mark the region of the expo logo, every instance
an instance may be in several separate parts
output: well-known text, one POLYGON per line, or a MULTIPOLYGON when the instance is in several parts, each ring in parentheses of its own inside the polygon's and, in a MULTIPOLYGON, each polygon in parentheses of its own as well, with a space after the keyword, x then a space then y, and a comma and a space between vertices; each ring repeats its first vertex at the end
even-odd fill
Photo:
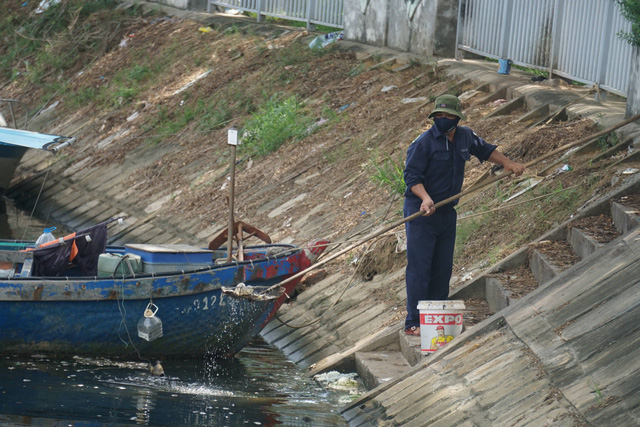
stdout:
POLYGON ((444 314, 440 315, 432 314, 421 314, 421 323, 426 325, 430 324, 453 325, 461 325, 463 322, 463 318, 462 314, 444 314))

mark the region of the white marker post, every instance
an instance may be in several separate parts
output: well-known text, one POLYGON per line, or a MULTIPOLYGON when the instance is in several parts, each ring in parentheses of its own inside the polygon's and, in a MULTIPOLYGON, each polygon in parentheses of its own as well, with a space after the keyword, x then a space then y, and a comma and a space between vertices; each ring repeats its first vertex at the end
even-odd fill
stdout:
POLYGON ((238 133, 237 128, 234 126, 228 130, 228 143, 231 147, 230 174, 229 203, 229 208, 227 252, 227 262, 231 262, 232 258, 234 221, 234 196, 235 174, 236 151, 238 143, 238 133))

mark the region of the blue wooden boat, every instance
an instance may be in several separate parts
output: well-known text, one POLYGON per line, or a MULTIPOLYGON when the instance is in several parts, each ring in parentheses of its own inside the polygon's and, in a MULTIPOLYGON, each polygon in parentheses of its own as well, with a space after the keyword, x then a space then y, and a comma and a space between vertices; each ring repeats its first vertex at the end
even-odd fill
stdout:
MULTIPOLYGON (((259 333, 287 298, 284 293, 249 299, 231 297, 222 293, 222 287, 233 287, 243 283, 247 288, 259 292, 309 267, 326 247, 327 241, 321 241, 309 249, 287 244, 265 244, 243 248, 243 261, 227 262, 227 251, 204 249, 183 245, 126 245, 122 247, 106 246, 106 227, 104 223, 34 249, 22 242, 0 242, 0 267, 5 277, 0 279, 0 354, 42 354, 54 356, 84 355, 89 356, 165 358, 190 358, 204 356, 229 357, 237 352, 259 333), (156 317, 162 321, 162 337, 151 341, 141 338, 137 331, 137 325, 149 305, 157 307, 156 317), (104 259, 120 259, 111 273, 102 271, 99 263, 104 259), (141 261, 142 268, 130 266, 141 261)), ((298 281, 294 280, 282 287, 290 295, 298 281)))

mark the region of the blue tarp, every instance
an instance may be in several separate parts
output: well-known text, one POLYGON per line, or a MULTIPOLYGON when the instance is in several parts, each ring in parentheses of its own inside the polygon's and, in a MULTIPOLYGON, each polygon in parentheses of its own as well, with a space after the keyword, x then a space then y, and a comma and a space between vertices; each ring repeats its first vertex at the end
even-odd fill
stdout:
POLYGON ((45 134, 23 130, 1 127, 0 128, 0 144, 47 150, 55 151, 57 146, 66 142, 70 143, 73 138, 69 137, 45 134))

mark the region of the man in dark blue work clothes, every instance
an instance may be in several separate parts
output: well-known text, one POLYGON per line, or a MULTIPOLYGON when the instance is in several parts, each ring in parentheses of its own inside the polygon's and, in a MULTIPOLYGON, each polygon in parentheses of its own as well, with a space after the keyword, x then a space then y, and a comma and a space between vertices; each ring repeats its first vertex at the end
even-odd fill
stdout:
POLYGON ((418 301, 447 300, 449 292, 449 283, 452 272, 457 213, 454 208, 457 200, 435 209, 434 204, 460 193, 463 184, 465 163, 473 154, 481 161, 487 160, 500 165, 517 176, 522 174, 525 168, 523 164, 511 161, 497 150, 495 145, 489 144, 467 127, 457 127, 459 120, 464 118, 459 99, 452 95, 443 95, 436 99, 434 109, 428 117, 434 119, 434 126, 419 136, 408 148, 404 177, 407 188, 405 193, 404 216, 406 217, 423 210, 424 215, 405 223, 407 238, 407 254, 408 262, 406 270, 407 314, 404 332, 409 335, 420 335, 418 301))

